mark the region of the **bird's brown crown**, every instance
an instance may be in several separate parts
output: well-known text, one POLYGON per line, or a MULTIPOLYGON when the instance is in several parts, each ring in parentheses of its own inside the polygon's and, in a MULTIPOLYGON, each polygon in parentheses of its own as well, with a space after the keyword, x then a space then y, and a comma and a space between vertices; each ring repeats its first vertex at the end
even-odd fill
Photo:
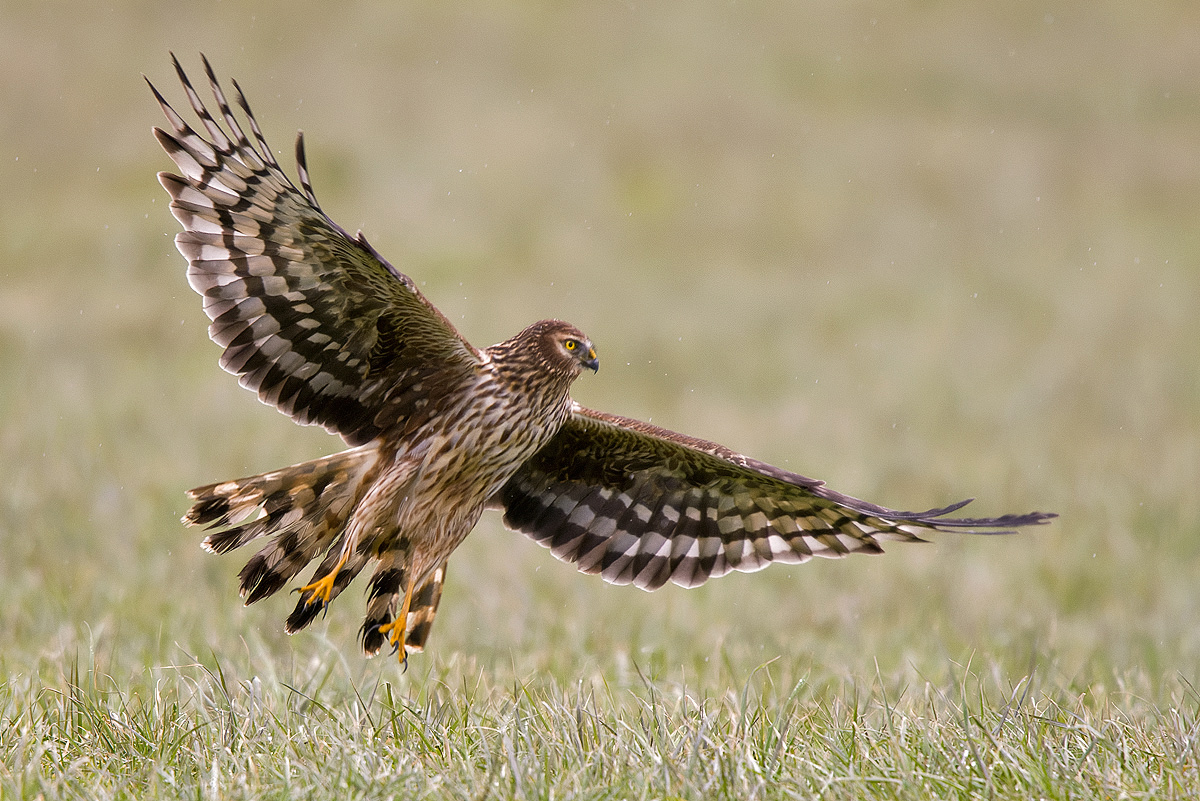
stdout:
POLYGON ((575 325, 559 320, 552 319, 540 321, 529 326, 507 341, 494 345, 487 349, 492 358, 498 362, 553 375, 569 382, 578 377, 585 368, 597 371, 599 362, 592 342, 575 325))

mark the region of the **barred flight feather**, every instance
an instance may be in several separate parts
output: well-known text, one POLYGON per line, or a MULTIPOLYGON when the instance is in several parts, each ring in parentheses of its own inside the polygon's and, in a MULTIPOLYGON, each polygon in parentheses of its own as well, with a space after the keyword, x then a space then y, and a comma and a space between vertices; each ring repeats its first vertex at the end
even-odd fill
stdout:
POLYGON ((997 531, 1045 522, 1054 515, 1036 513, 988 518, 947 518, 966 502, 923 512, 899 512, 834 492, 817 482, 720 447, 645 423, 585 409, 570 401, 569 390, 582 371, 599 367, 593 345, 576 327, 546 319, 483 351, 471 346, 406 276, 381 257, 360 232, 353 237, 323 213, 311 185, 302 134, 296 140, 297 187, 280 167, 236 81, 235 96, 248 135, 205 58, 204 66, 217 114, 210 112, 177 61, 173 63, 199 129, 188 124, 151 85, 170 127, 153 132, 181 174, 159 174, 182 230, 175 243, 188 262, 187 281, 202 297, 211 337, 221 348, 220 365, 260 398, 302 424, 320 424, 352 446, 348 451, 268 473, 196 488, 184 523, 209 527, 203 547, 222 554, 262 538, 267 541, 239 573, 240 591, 248 605, 274 594, 316 562, 285 627, 290 634, 309 624, 363 571, 373 565, 360 639, 368 655, 391 643, 403 658, 424 648, 442 595, 447 561, 487 507, 503 508, 505 524, 524 532, 581 571, 651 591, 670 581, 689 588, 734 570, 751 572, 769 565, 881 552, 880 540, 916 541, 933 530, 997 531))
POLYGON ((378 451, 370 448, 357 448, 285 469, 197 488, 188 493, 196 502, 184 518, 185 524, 227 529, 210 532, 201 545, 213 553, 226 553, 261 537, 271 535, 271 541, 247 563, 240 575, 241 593, 249 605, 278 591, 320 553, 331 549, 363 486, 377 466, 378 451), (257 512, 258 516, 247 522, 242 522, 257 512))
POLYGON ((382 260, 361 235, 353 239, 323 213, 308 181, 301 139, 297 153, 302 189, 297 189, 275 160, 239 87, 236 100, 249 121, 254 143, 244 133, 207 60, 203 64, 226 131, 205 106, 176 59, 175 67, 190 103, 211 141, 198 135, 151 85, 173 130, 155 129, 155 135, 184 176, 160 173, 160 181, 172 198, 171 211, 185 229, 176 238, 177 247, 189 262, 188 283, 204 297, 212 339, 225 348, 220 365, 239 377, 240 383, 303 424, 318 423, 357 446, 375 438, 383 428, 376 417, 397 421, 413 411, 405 406, 405 388, 433 369, 465 375, 481 356, 420 293, 410 279, 382 260))
POLYGON ((917 513, 892 510, 828 490, 822 483, 757 461, 720 446, 636 421, 575 406, 575 413, 551 443, 527 462, 507 483, 493 503, 505 509, 505 524, 521 531, 585 573, 599 573, 606 581, 654 590, 669 580, 689 588, 731 571, 754 572, 776 562, 797 564, 816 556, 836 559, 852 553, 882 553, 881 540, 922 541, 922 533, 939 530, 979 530, 989 533, 1042 522, 1052 516, 1039 513, 988 518, 947 518, 943 516, 967 503, 917 513))

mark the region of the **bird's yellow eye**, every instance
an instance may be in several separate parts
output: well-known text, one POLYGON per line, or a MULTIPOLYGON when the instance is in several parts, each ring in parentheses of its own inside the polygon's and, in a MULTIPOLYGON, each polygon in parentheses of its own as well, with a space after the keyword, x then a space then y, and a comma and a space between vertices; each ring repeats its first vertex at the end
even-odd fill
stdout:
POLYGON ((566 350, 571 351, 575 350, 578 346, 578 342, 573 339, 568 339, 564 341, 564 346, 566 350))

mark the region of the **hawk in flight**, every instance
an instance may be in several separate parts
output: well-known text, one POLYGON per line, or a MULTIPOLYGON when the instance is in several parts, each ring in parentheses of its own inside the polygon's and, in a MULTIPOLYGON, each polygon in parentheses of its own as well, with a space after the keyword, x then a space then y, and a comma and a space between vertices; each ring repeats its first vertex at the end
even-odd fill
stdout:
POLYGON ((506 526, 525 533, 583 572, 653 591, 668 581, 690 588, 727 573, 854 553, 880 553, 882 540, 919 541, 927 531, 997 531, 1046 522, 1054 514, 1036 513, 988 518, 946 517, 967 502, 922 512, 896 511, 835 492, 822 483, 735 453, 726 447, 578 405, 568 390, 582 372, 599 368, 594 344, 577 327, 557 319, 536 322, 505 341, 480 350, 467 342, 406 276, 390 264, 359 234, 352 236, 322 212, 308 178, 302 135, 295 144, 299 187, 280 168, 236 82, 233 87, 252 136, 246 136, 206 58, 204 64, 220 120, 208 110, 178 63, 174 65, 202 132, 185 121, 152 86, 171 129, 153 132, 182 175, 158 174, 183 231, 176 236, 191 287, 202 296, 211 338, 225 349, 219 363, 245 387, 301 424, 318 424, 341 436, 350 449, 296 466, 192 489, 185 524, 210 526, 204 548, 221 554, 264 537, 267 543, 240 571, 240 591, 247 605, 274 594, 312 562, 317 563, 285 625, 289 634, 305 627, 368 565, 373 568, 361 637, 365 653, 375 654, 386 641, 402 659, 424 648, 440 598, 448 559, 487 509, 502 510, 506 526))

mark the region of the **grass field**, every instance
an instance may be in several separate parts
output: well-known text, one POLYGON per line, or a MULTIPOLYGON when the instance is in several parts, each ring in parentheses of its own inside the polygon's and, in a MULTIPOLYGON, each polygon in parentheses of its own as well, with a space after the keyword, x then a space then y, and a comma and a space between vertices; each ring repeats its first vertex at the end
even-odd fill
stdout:
POLYGON ((1200 7, 1184 2, 1069 3, 386 3, 64 4, 16 1, 0 10, 0 495, 0 799, 466 798, 636 799, 1198 798, 1200 784, 1200 7), (580 402, 703 436, 888 506, 921 509, 976 495, 973 514, 1056 510, 1059 521, 1012 537, 943 537, 876 557, 809 563, 649 594, 582 576, 489 515, 455 556, 429 650, 408 665, 357 653, 363 593, 351 588, 308 633, 283 635, 287 598, 242 608, 235 592, 240 557, 209 557, 179 523, 189 487, 316 458, 341 444, 259 404, 222 371, 172 239, 177 229, 153 173, 170 165, 148 132, 162 119, 139 73, 181 102, 167 50, 198 72, 200 50, 243 87, 286 166, 296 128, 305 129, 314 183, 327 211, 409 272, 475 344, 499 341, 540 316, 573 320, 596 341, 605 368, 575 385, 580 402))

